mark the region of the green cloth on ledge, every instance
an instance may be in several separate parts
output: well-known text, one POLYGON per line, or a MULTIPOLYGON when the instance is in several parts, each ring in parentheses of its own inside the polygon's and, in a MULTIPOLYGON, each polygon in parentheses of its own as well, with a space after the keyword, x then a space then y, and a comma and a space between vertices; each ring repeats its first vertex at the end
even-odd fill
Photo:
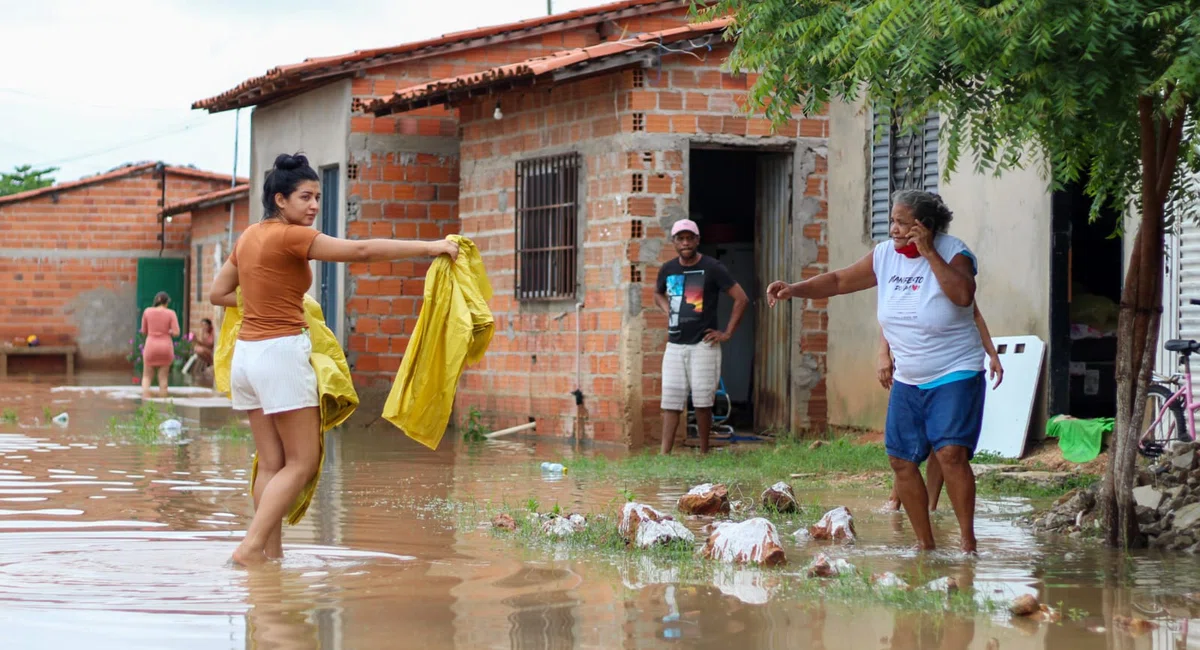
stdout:
POLYGON ((1065 460, 1075 463, 1085 463, 1094 459, 1099 455, 1105 437, 1113 431, 1114 418, 1080 419, 1061 415, 1051 418, 1047 425, 1047 437, 1058 437, 1060 449, 1065 460))

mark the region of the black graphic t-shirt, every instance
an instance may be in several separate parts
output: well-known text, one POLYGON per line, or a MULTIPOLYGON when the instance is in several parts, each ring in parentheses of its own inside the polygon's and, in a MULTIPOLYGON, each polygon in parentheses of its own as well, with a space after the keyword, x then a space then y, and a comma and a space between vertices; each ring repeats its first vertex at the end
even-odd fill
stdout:
POLYGON ((676 344, 690 345, 702 342, 706 329, 718 329, 717 316, 717 307, 720 294, 728 291, 736 283, 722 263, 708 256, 702 256, 698 262, 691 266, 685 266, 676 258, 664 264, 660 269, 657 280, 657 292, 666 295, 669 305, 669 321, 668 325, 669 341, 676 344))

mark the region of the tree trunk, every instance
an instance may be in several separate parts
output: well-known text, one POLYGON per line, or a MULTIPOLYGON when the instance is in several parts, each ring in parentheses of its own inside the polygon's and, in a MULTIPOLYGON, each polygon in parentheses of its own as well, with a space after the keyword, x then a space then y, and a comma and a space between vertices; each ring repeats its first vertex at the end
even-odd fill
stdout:
POLYGON ((1132 490, 1135 486, 1137 453, 1146 406, 1146 394, 1156 355, 1162 306, 1163 246, 1163 219, 1168 186, 1174 172, 1183 119, 1182 110, 1171 120, 1159 119, 1154 108, 1155 98, 1144 96, 1139 100, 1142 147, 1141 155, 1142 167, 1141 219, 1122 293, 1118 325, 1118 344, 1116 361, 1117 411, 1108 467, 1100 497, 1101 515, 1109 545, 1127 549, 1139 544, 1140 538, 1132 490))

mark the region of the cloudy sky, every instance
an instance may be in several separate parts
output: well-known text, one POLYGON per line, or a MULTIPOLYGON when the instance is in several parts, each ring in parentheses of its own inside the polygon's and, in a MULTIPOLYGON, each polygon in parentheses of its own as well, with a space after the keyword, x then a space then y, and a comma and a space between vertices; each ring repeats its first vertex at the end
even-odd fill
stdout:
MULTIPOLYGON (((314 57, 421 40, 449 32, 545 15, 546 0, 323 0, 107 0, 0 0, 0 57, 5 63, 0 79, 0 170, 9 171, 17 164, 60 167, 56 177, 60 182, 98 173, 130 161, 159 160, 225 172, 233 170, 235 128, 233 111, 214 115, 189 109, 193 101, 220 93, 275 66, 314 57)), ((242 110, 239 174, 248 170, 249 110, 242 110)), ((597 0, 553 0, 555 13, 605 3, 597 0)))

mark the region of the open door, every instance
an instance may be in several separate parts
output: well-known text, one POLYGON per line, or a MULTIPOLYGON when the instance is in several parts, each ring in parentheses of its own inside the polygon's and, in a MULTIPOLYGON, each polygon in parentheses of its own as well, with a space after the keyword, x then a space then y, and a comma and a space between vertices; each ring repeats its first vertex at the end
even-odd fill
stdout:
POLYGON ((154 297, 160 291, 165 291, 170 297, 170 307, 176 314, 182 330, 187 331, 188 322, 185 317, 187 277, 186 260, 182 258, 159 258, 138 258, 137 263, 136 298, 137 304, 133 315, 135 332, 140 330, 142 312, 153 304, 154 297))
MULTIPOLYGON (((756 313, 753 397, 755 409, 755 428, 759 431, 771 429, 785 429, 790 426, 791 395, 792 301, 784 301, 771 310, 762 296, 752 295, 751 300, 756 313)), ((755 248, 759 285, 765 287, 772 280, 790 276, 791 242, 792 154, 761 154, 757 161, 755 248)))

